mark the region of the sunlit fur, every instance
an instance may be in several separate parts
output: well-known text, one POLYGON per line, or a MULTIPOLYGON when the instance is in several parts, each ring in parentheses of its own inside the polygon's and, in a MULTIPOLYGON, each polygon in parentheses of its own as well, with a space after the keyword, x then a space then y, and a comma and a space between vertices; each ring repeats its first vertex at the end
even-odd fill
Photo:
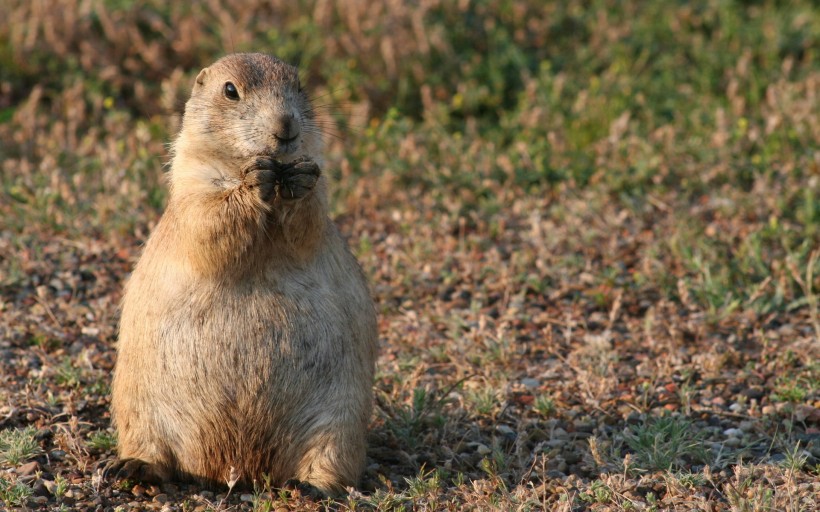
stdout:
POLYGON ((117 361, 112 390, 112 413, 119 435, 118 457, 144 461, 144 477, 193 479, 212 485, 228 482, 232 469, 246 485, 267 477, 276 485, 294 477, 329 493, 356 484, 364 464, 366 427, 372 406, 372 385, 377 336, 374 308, 361 270, 327 215, 326 172, 321 175, 313 192, 301 199, 288 201, 268 196, 260 173, 242 173, 256 155, 270 155, 285 163, 303 155, 321 164, 321 136, 305 93, 300 91, 296 69, 262 53, 226 56, 198 75, 173 152, 170 201, 127 285, 123 301, 117 361), (285 111, 300 123, 300 136, 285 147, 279 144, 271 128, 285 111), (224 83, 233 82, 241 95, 238 101, 225 97, 224 83))

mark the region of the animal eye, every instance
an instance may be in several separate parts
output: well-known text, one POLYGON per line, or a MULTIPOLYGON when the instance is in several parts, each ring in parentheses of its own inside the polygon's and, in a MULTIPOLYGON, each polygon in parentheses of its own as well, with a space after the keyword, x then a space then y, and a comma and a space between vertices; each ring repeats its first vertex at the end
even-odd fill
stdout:
POLYGON ((224 89, 224 93, 227 98, 233 100, 238 100, 239 96, 238 91, 235 85, 231 82, 226 82, 224 89))
POLYGON ((301 93, 303 90, 302 86, 301 81, 297 79, 297 91, 301 93))

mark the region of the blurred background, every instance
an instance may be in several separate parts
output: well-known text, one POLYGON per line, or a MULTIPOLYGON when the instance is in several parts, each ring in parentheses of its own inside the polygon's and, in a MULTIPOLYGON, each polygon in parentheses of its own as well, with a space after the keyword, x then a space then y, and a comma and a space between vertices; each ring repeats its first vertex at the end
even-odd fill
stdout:
POLYGON ((163 190, 157 187, 166 153, 162 146, 172 138, 196 72, 227 52, 266 51, 299 66, 316 102, 328 117, 326 135, 335 172, 355 176, 385 174, 454 199, 464 193, 493 202, 503 190, 548 195, 567 188, 606 187, 616 200, 633 209, 636 201, 689 202, 716 194, 754 219, 778 219, 815 237, 820 209, 817 202, 818 78, 818 14, 812 2, 657 2, 494 0, 484 1, 388 0, 381 2, 214 0, 171 6, 162 1, 3 0, 4 21, 0 25, 0 158, 3 162, 3 185, 6 221, 18 228, 27 216, 55 227, 132 225, 135 214, 162 206, 163 190))

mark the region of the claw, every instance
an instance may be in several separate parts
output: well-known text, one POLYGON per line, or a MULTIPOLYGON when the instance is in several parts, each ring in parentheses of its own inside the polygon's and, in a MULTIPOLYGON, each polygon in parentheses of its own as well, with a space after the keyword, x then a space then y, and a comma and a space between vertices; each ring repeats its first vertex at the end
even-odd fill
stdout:
POLYGON ((154 464, 135 458, 114 458, 98 462, 98 469, 102 464, 102 478, 107 480, 110 476, 116 480, 135 480, 152 483, 160 483, 166 480, 166 472, 154 464))
POLYGON ((313 161, 305 158, 301 158, 280 167, 277 173, 278 182, 280 183, 280 193, 282 198, 287 200, 303 198, 309 194, 315 186, 321 173, 319 166, 313 161))

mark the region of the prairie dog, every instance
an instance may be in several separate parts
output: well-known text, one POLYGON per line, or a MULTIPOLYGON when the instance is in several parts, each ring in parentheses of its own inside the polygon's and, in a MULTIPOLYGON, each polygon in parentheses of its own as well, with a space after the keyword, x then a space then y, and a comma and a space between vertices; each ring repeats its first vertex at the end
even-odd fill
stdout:
POLYGON ((169 202, 125 288, 112 393, 112 417, 119 434, 117 474, 148 480, 183 479, 215 486, 233 480, 248 484, 268 478, 275 486, 295 478, 328 493, 337 493, 357 483, 364 465, 366 427, 370 416, 377 338, 375 310, 363 273, 328 216, 326 176, 321 172, 322 135, 295 68, 267 54, 231 54, 199 72, 172 153, 169 202))

